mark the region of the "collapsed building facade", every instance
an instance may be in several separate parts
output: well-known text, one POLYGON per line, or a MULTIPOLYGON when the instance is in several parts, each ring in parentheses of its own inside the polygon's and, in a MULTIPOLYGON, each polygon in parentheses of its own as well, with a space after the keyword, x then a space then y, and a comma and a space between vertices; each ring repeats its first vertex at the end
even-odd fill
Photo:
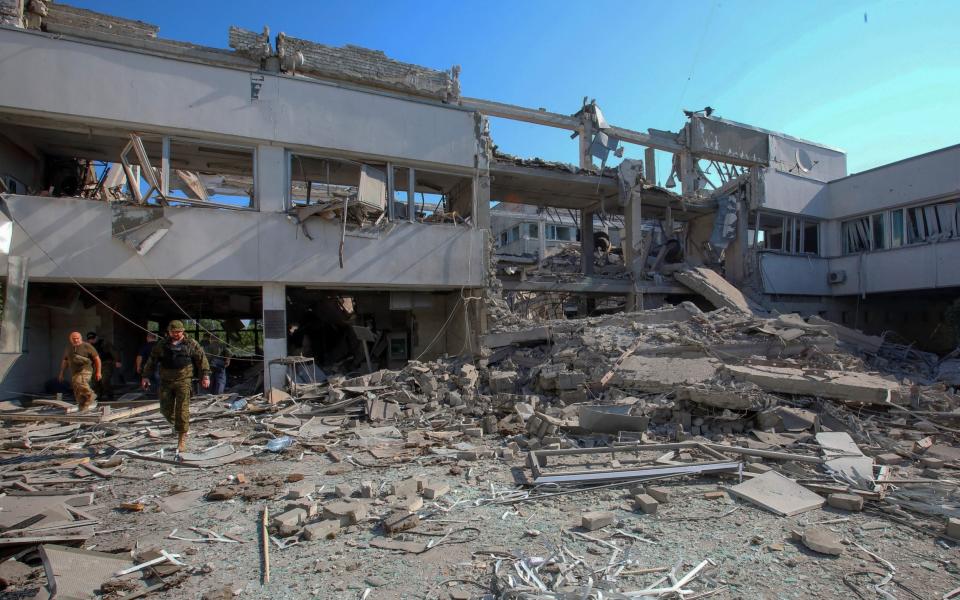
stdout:
POLYGON ((2 1, 0 117, 0 156, 6 284, 2 336, 6 391, 37 392, 55 372, 62 340, 71 329, 95 329, 126 351, 126 375, 144 328, 162 328, 169 318, 211 319, 226 333, 251 335, 250 366, 264 365, 263 386, 275 387, 288 376, 287 356, 307 354, 323 365, 346 360, 354 367, 397 367, 411 359, 480 352, 488 318, 485 291, 500 285, 508 293, 573 297, 582 314, 614 297, 617 310, 636 310, 711 294, 716 285, 737 285, 753 305, 812 314, 878 333, 890 328, 938 350, 935 326, 960 285, 958 208, 960 146, 849 176, 843 151, 714 117, 709 110, 690 114, 679 132, 628 129, 608 123, 594 100, 570 116, 463 96, 456 67, 443 71, 393 61, 381 53, 351 46, 335 48, 286 36, 230 28, 229 51, 162 39, 155 26, 48 2, 2 1), (579 227, 580 265, 559 275, 543 268, 543 257, 497 272, 490 210, 498 202, 566 213, 577 223, 614 224, 599 251, 594 227, 579 227), (579 143, 579 165, 512 157, 495 148, 489 134, 489 116, 570 130, 579 143), (667 239, 681 240, 685 267, 714 269, 672 274, 650 270, 651 254, 667 239), (606 166, 626 145, 643 149, 643 158, 606 166), (657 153, 669 154, 671 169, 662 188, 655 171, 657 153), (611 245, 620 247, 615 261, 606 256, 611 245))

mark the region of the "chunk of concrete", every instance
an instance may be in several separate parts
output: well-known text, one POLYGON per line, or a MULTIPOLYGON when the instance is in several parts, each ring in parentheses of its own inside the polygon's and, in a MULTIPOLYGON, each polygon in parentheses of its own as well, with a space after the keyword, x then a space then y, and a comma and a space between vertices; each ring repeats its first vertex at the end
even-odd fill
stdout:
POLYGON ((937 470, 942 469, 945 463, 942 459, 931 457, 922 457, 920 461, 924 468, 937 470))
POLYGON ((342 483, 335 486, 335 496, 342 498, 348 498, 352 495, 354 490, 348 483, 342 483))
POLYGON ((519 345, 524 344, 540 344, 550 341, 550 329, 547 327, 536 327, 534 328, 517 331, 494 333, 487 334, 483 336, 482 345, 492 349, 515 344, 519 345))
POLYGON ((403 510, 394 510, 384 518, 382 523, 385 531, 390 535, 411 529, 419 525, 420 521, 419 516, 411 511, 403 510))
POLYGON ((668 488, 662 487, 649 486, 645 488, 645 493, 655 499, 659 503, 664 504, 669 502, 670 498, 670 491, 668 488))
POLYGON ((515 371, 494 371, 489 374, 488 382, 490 389, 493 393, 512 393, 516 390, 517 374, 515 371))
POLYGON ((830 371, 818 369, 805 369, 764 365, 724 365, 725 371, 738 380, 753 383, 765 390, 774 392, 830 398, 853 404, 887 404, 888 400, 895 401, 900 398, 899 383, 873 375, 855 371, 830 371))
POLYGON ((368 511, 366 504, 355 501, 335 501, 324 506, 323 517, 325 520, 330 519, 338 520, 342 526, 356 524, 363 520, 367 517, 368 511))
POLYGON ((341 527, 341 523, 339 520, 329 519, 310 524, 305 527, 303 533, 304 540, 317 540, 326 539, 334 537, 341 527))
POLYGON ((582 514, 581 527, 588 531, 593 531, 613 524, 616 520, 614 513, 607 511, 590 511, 582 514))
POLYGON ((623 360, 621 364, 614 369, 611 385, 654 393, 674 391, 677 387, 690 386, 703 383, 715 377, 722 363, 712 358, 690 358, 631 356, 623 360))
POLYGON ((647 514, 656 514, 659 505, 658 501, 648 494, 642 494, 635 497, 634 502, 636 508, 647 514))
POLYGON ((827 496, 827 503, 829 506, 843 510, 858 512, 863 510, 864 502, 864 498, 855 494, 839 493, 832 493, 827 496))
POLYGON ((273 525, 281 535, 291 535, 298 530, 301 524, 305 522, 308 516, 307 511, 301 508, 295 508, 275 516, 271 519, 273 525))
POLYGON ((801 486, 794 481, 774 471, 759 475, 730 488, 729 492, 734 495, 764 508, 781 516, 791 516, 821 507, 825 504, 825 499, 801 486))
POLYGON ((421 482, 416 478, 411 477, 406 479, 395 482, 391 485, 391 494, 399 497, 414 496, 421 490, 421 482))
POLYGON ((899 455, 895 453, 884 453, 874 457, 875 464, 886 465, 897 465, 901 464, 905 459, 899 455))
POLYGON ((749 315, 753 314, 750 304, 742 292, 727 281, 718 273, 706 267, 688 268, 674 273, 675 280, 702 296, 717 308, 728 308, 737 312, 749 315))
POLYGON ((432 483, 424 487, 423 492, 423 497, 427 499, 436 499, 450 492, 450 488, 447 484, 437 483, 432 483))
POLYGON ((949 518, 946 525, 946 536, 956 539, 960 539, 960 519, 956 518, 949 518))
POLYGON ((291 484, 287 487, 285 498, 293 500, 303 498, 314 492, 316 489, 316 484, 305 479, 291 484))
POLYGON ((817 527, 812 527, 804 530, 801 539, 804 545, 816 552, 829 555, 838 556, 842 554, 844 549, 842 542, 840 538, 825 528, 817 527))

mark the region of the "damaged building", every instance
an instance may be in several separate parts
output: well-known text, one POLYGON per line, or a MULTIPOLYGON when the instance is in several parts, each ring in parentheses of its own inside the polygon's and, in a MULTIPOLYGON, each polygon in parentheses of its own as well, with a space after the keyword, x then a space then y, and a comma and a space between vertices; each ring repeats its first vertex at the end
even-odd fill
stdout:
POLYGON ((595 99, 562 114, 466 96, 456 66, 440 69, 399 62, 374 49, 328 46, 278 33, 230 27, 223 49, 164 39, 156 26, 44 0, 0 0, 0 271, 4 275, 0 367, 0 592, 31 598, 204 598, 260 597, 506 599, 960 597, 960 406, 956 327, 960 330, 960 145, 849 175, 844 151, 721 118, 711 108, 687 112, 674 131, 631 129, 609 123, 595 99), (178 320, 192 339, 212 335, 232 347, 226 391, 195 394, 186 416, 192 443, 150 392, 137 390, 134 360, 147 332, 163 331, 178 320), (56 378, 67 334, 93 331, 117 346, 119 399, 84 407, 64 399, 56 378), (493 143, 490 120, 505 119, 568 131, 577 146, 577 164, 510 155, 493 143))

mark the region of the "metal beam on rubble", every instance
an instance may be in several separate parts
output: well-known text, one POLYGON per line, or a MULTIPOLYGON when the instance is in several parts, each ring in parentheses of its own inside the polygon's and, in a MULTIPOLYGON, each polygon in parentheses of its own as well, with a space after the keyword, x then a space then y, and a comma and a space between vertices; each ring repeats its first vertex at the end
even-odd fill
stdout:
MULTIPOLYGON (((583 126, 582 121, 577 117, 493 101, 466 97, 461 100, 462 106, 479 112, 485 115, 564 129, 579 132, 583 126)), ((653 134, 649 134, 619 127, 612 126, 604 130, 609 134, 623 141, 655 149, 674 153, 682 151, 683 147, 679 142, 666 132, 653 134)))

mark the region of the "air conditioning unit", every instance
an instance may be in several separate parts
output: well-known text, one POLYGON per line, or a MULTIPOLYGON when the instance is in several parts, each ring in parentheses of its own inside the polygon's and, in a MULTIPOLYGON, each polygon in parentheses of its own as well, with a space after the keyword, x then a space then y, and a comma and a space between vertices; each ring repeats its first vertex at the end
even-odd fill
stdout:
POLYGON ((845 270, 838 270, 836 271, 830 271, 828 274, 828 280, 829 284, 839 284, 845 282, 847 278, 845 270))

